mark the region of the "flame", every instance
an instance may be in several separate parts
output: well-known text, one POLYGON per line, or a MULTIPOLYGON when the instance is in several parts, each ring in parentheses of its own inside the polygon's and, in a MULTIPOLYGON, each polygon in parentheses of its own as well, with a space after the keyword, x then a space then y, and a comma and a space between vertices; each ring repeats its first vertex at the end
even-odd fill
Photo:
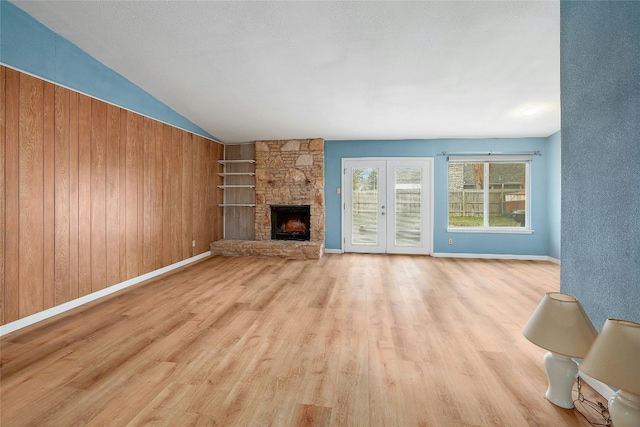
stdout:
POLYGON ((306 231, 306 225, 298 218, 290 218, 283 226, 283 230, 289 232, 295 232, 306 231))

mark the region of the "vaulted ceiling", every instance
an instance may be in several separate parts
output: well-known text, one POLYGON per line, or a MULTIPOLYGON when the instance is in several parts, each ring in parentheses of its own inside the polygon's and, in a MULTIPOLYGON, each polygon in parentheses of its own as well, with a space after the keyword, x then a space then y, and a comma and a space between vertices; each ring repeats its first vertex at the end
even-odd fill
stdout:
POLYGON ((250 1, 12 1, 15 5, 227 144, 262 139, 317 138, 336 139, 472 138, 546 136, 560 130, 559 1, 426 1, 410 2, 328 1, 272 2, 250 1), (536 108, 538 113, 528 117, 521 113, 528 108, 536 108))

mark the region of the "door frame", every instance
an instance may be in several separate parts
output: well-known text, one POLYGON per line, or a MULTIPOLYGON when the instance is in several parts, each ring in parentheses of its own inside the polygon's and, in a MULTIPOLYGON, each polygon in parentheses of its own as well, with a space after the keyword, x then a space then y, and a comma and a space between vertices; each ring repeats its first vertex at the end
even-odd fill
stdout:
MULTIPOLYGON (((433 255, 433 240, 434 229, 433 225, 434 207, 434 157, 356 157, 354 158, 341 158, 341 207, 341 245, 340 252, 345 253, 346 232, 345 227, 346 203, 345 199, 346 191, 351 192, 351 189, 345 189, 346 162, 351 161, 389 161, 409 161, 413 162, 417 161, 424 162, 426 167, 425 186, 428 193, 423 200, 427 206, 423 206, 423 211, 427 216, 423 223, 426 231, 428 235, 424 244, 424 252, 419 255, 433 255)), ((397 254, 403 252, 393 252, 397 254)), ((385 253, 390 253, 385 250, 385 253)))

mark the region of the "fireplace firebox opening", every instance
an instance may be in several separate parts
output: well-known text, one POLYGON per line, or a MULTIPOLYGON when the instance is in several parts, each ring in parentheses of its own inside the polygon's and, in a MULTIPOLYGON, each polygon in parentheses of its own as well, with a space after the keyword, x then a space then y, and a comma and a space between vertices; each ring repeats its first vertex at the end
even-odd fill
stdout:
POLYGON ((271 240, 299 240, 310 241, 310 205, 271 205, 271 240))

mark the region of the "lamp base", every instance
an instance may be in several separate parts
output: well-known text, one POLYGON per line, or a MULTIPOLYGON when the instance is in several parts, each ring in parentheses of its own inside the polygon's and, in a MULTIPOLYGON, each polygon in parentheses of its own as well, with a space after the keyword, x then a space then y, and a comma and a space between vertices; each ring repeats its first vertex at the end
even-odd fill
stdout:
POLYGON ((549 385, 545 397, 552 403, 558 406, 566 409, 570 409, 574 408, 572 393, 572 389, 578 374, 578 366, 576 362, 568 357, 549 352, 545 354, 543 361, 547 375, 549 385))
POLYGON ((619 390, 614 396, 609 399, 609 413, 614 427, 636 427, 640 426, 640 396, 629 393, 622 390, 619 390))

